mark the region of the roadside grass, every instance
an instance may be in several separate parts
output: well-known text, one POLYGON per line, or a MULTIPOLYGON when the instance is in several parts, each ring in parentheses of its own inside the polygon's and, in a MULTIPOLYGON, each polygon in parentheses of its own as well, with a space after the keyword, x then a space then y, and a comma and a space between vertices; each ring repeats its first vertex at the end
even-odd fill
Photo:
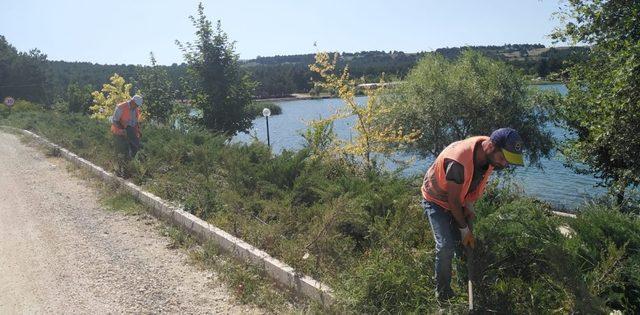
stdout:
POLYGON ((213 271, 217 277, 227 284, 236 299, 241 303, 255 305, 277 314, 328 313, 318 304, 300 297, 290 290, 279 285, 261 269, 251 265, 237 260, 227 255, 214 242, 207 242, 200 245, 195 238, 180 228, 164 222, 159 228, 159 234, 172 240, 168 248, 184 250, 188 255, 191 263, 201 268, 213 271))
POLYGON ((108 192, 103 191, 101 194, 101 198, 100 202, 110 210, 116 212, 120 212, 126 215, 138 215, 149 212, 148 211, 147 207, 138 202, 134 197, 124 191, 108 192))
POLYGON ((173 226, 166 222, 164 222, 159 229, 159 234, 165 237, 168 237, 171 242, 168 246, 168 248, 175 249, 180 249, 189 250, 197 244, 197 240, 188 234, 178 227, 173 226))
MULTIPOLYGON (((262 271, 257 268, 227 256, 214 244, 210 242, 201 244, 193 237, 180 228, 160 219, 155 219, 161 222, 158 226, 158 234, 166 238, 169 242, 167 247, 174 250, 181 250, 187 254, 191 263, 198 267, 213 271, 228 287, 233 295, 239 302, 264 308, 272 312, 280 314, 285 313, 309 313, 302 310, 315 307, 318 311, 323 308, 319 305, 300 298, 294 293, 279 286, 262 271)), ((135 216, 150 213, 150 209, 141 203, 128 193, 116 190, 114 186, 104 183, 87 171, 76 167, 71 166, 84 180, 90 180, 94 188, 97 188, 100 193, 100 202, 111 211, 135 216)))

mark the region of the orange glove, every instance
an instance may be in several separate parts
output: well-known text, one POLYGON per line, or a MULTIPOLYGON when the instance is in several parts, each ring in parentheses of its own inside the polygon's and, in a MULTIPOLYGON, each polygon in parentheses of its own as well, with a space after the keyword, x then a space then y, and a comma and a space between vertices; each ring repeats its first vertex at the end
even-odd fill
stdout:
POLYGON ((472 248, 472 249, 475 248, 475 238, 472 232, 469 228, 469 226, 467 226, 464 228, 458 229, 460 230, 462 243, 464 246, 468 246, 472 248))

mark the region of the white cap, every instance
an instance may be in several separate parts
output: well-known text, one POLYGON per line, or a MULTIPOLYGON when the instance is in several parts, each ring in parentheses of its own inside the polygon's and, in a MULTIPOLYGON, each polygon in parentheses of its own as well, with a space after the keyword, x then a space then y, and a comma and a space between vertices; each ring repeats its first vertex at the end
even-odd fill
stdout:
POLYGON ((142 96, 138 95, 134 95, 131 99, 132 100, 136 103, 137 106, 142 106, 143 102, 143 100, 142 96))

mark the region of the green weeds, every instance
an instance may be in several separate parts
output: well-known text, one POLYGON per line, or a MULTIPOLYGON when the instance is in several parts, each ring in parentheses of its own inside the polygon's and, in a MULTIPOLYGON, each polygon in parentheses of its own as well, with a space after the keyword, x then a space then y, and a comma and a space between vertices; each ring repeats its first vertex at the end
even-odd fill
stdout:
POLYGON ((168 247, 172 249, 176 249, 180 248, 185 250, 189 249, 196 244, 196 240, 191 236, 185 232, 181 228, 166 224, 160 228, 160 234, 163 236, 168 237, 171 241, 168 247))
POLYGON ((111 210, 114 211, 118 211, 128 215, 138 215, 146 212, 146 208, 141 204, 133 197, 129 193, 123 192, 109 193, 103 192, 103 195, 100 201, 111 210))

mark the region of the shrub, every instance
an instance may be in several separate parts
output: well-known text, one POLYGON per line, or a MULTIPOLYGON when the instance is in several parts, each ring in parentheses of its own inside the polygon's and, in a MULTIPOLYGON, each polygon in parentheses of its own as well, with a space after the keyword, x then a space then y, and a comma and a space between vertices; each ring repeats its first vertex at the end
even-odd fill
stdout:
POLYGON ((600 309, 599 301, 588 292, 578 268, 577 258, 565 247, 565 239, 558 230, 561 221, 544 211, 537 202, 524 198, 518 199, 501 205, 491 212, 486 209, 479 211, 487 215, 479 219, 474 229, 479 241, 475 253, 474 275, 470 275, 477 280, 477 304, 486 311, 493 310, 509 313, 528 313, 537 314, 557 310, 563 312, 593 313, 600 309))
MULTIPOLYGON (((118 104, 131 99, 131 95, 130 92, 132 87, 132 83, 126 83, 124 78, 115 73, 114 75, 110 77, 110 83, 104 84, 100 91, 93 91, 91 95, 93 99, 93 103, 89 108, 92 118, 105 120, 112 116, 118 104)), ((141 106, 141 110, 145 109, 141 106)))
POLYGON ((203 127, 213 131, 224 133, 230 137, 251 127, 251 122, 253 117, 246 107, 251 103, 255 84, 243 68, 239 64, 239 57, 235 52, 234 43, 222 29, 220 20, 218 20, 214 28, 204 13, 203 3, 199 3, 196 16, 189 17, 196 29, 196 40, 192 43, 184 43, 176 42, 183 52, 187 66, 187 87, 192 104, 201 110, 203 115, 199 121, 203 127))
POLYGON ((583 209, 576 220, 570 221, 570 226, 576 231, 576 236, 568 241, 576 256, 580 258, 580 269, 584 275, 592 293, 601 297, 606 303, 608 307, 633 313, 640 313, 640 221, 636 215, 623 214, 615 209, 599 205, 591 205, 583 209))
POLYGON ((548 157, 553 150, 553 138, 545 126, 552 118, 548 109, 559 101, 557 93, 539 91, 529 87, 524 77, 507 64, 501 61, 493 60, 481 53, 468 50, 463 52, 457 59, 450 61, 439 54, 426 54, 406 76, 404 83, 393 89, 382 99, 384 106, 389 108, 388 120, 395 120, 406 130, 422 130, 418 139, 409 145, 422 155, 436 157, 449 143, 475 135, 487 135, 497 128, 508 126, 518 130, 523 139, 529 163, 535 163, 542 157, 548 157))
POLYGON ((342 276, 346 281, 344 288, 346 292, 342 293, 349 308, 353 308, 365 313, 433 313, 438 305, 434 293, 435 283, 432 278, 433 272, 433 266, 430 253, 426 250, 416 251, 405 247, 401 244, 396 244, 396 247, 372 250, 365 255, 358 266, 342 276))
POLYGON ((15 101, 15 102, 11 109, 12 112, 17 112, 36 111, 41 111, 44 109, 42 105, 34 103, 29 101, 19 99, 15 101))

